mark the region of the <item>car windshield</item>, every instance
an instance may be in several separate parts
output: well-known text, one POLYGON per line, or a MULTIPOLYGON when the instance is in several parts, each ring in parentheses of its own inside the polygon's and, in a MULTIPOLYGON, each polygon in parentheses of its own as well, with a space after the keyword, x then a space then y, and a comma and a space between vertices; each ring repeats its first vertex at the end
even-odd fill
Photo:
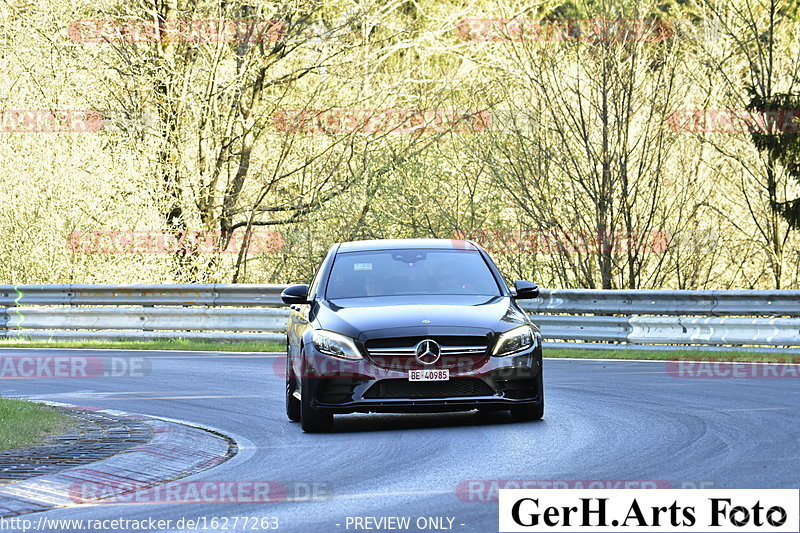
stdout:
POLYGON ((404 295, 477 295, 500 296, 500 290, 494 276, 479 252, 464 250, 389 250, 381 251, 340 253, 336 256, 329 279, 326 294, 329 300, 351 298, 404 295))

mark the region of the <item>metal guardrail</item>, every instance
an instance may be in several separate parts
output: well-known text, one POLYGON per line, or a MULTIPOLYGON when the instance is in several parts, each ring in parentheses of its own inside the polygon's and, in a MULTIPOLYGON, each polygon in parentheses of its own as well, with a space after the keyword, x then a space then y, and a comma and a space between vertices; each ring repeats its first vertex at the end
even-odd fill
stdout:
POLYGON ((596 290, 574 289, 543 289, 539 298, 524 302, 523 307, 530 313, 558 313, 636 315, 660 315, 731 316, 773 316, 800 317, 800 290, 771 290, 767 291, 749 290, 718 290, 700 291, 678 290, 596 290))
POLYGON ((0 306, 106 305, 213 306, 270 307, 284 307, 279 295, 286 285, 222 284, 205 284, 121 285, 90 285, 70 284, 66 285, 0 285, 0 306))
POLYGON ((554 289, 542 291, 538 299, 522 302, 522 306, 541 327, 544 338, 550 340, 605 341, 641 345, 707 345, 800 346, 800 299, 800 291, 793 290, 771 291, 741 290, 733 291, 605 290, 554 289))
POLYGON ((236 341, 284 341, 288 312, 280 298, 280 293, 287 285, 204 284, 188 285, 168 284, 158 285, 0 285, 0 337, 22 337, 37 340, 145 340, 179 338, 236 341))
MULTIPOLYGON (((70 340, 96 339, 107 340, 186 338, 214 340, 281 341, 285 339, 285 328, 288 311, 279 299, 285 285, 197 284, 192 285, 0 285, 0 337, 70 340)), ((532 315, 547 340, 606 342, 640 345, 707 345, 800 346, 800 291, 675 291, 653 290, 575 290, 543 289, 539 298, 522 302, 523 308, 532 315)))

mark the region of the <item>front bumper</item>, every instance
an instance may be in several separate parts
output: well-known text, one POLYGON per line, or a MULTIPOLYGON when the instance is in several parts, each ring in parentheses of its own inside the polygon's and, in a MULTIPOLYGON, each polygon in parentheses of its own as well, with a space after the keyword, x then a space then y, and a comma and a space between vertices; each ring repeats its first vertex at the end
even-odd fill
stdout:
POLYGON ((534 348, 514 355, 502 357, 487 357, 478 365, 469 365, 468 369, 450 369, 450 380, 441 382, 409 382, 407 371, 383 368, 373 364, 367 359, 356 361, 343 360, 319 353, 312 345, 307 345, 304 360, 312 408, 339 414, 359 412, 437 412, 460 411, 476 409, 498 410, 520 405, 535 405, 542 401, 542 364, 541 343, 534 348))

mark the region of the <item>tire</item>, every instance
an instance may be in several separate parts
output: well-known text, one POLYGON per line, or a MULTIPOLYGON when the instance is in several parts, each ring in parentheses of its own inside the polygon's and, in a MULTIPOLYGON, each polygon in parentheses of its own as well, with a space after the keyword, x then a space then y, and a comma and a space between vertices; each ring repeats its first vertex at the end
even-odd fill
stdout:
POLYGON ((293 422, 299 422, 301 419, 301 402, 294 396, 293 392, 297 389, 296 380, 293 374, 292 369, 288 355, 287 356, 286 381, 286 413, 289 420, 293 422))
POLYGON ((544 393, 542 373, 540 370, 536 379, 538 387, 538 395, 540 399, 539 403, 532 405, 524 405, 512 407, 510 410, 512 419, 515 421, 520 422, 540 420, 543 416, 544 412, 544 393))
POLYGON ((309 380, 304 376, 301 380, 301 426, 304 432, 313 433, 327 432, 331 430, 333 425, 333 415, 332 413, 315 410, 311 406, 312 397, 309 380))

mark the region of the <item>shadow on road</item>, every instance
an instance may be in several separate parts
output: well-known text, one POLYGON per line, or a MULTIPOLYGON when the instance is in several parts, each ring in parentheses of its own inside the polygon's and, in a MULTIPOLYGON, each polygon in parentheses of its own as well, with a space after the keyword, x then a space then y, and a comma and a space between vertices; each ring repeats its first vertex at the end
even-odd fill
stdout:
POLYGON ((464 412, 436 413, 412 414, 364 414, 336 415, 332 433, 353 433, 360 432, 433 429, 439 429, 453 427, 503 425, 517 424, 534 427, 544 424, 544 420, 533 422, 514 422, 508 411, 491 411, 487 412, 468 411, 464 412))

